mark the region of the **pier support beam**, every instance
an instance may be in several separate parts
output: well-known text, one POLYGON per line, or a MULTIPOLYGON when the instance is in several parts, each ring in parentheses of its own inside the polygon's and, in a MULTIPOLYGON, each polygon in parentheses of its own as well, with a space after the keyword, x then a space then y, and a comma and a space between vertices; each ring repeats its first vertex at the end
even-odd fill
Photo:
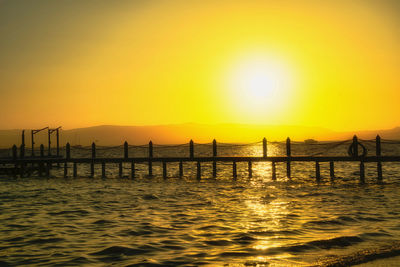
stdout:
POLYGON ((135 177, 135 163, 133 160, 131 163, 131 178, 134 179, 135 177))
POLYGON ((330 177, 331 181, 333 181, 335 177, 335 174, 334 163, 332 160, 330 163, 330 177))
POLYGON ((166 179, 167 177, 167 165, 165 161, 162 162, 163 174, 163 178, 166 179))
POLYGON ((73 164, 73 177, 76 178, 77 176, 77 164, 75 161, 73 164))
POLYGON ((102 174, 102 178, 106 178, 105 166, 105 162, 102 162, 101 165, 102 174))
POLYGON ((121 162, 119 162, 119 178, 122 178, 123 176, 123 163, 121 162))
POLYGON ((315 163, 316 169, 316 182, 319 183, 321 179, 320 172, 320 164, 317 160, 315 163))
POLYGON ((64 178, 67 178, 68 176, 68 165, 66 161, 64 164, 64 178))
POLYGON ((236 161, 233 161, 233 167, 232 165, 233 169, 233 177, 236 181, 237 177, 237 165, 236 161))
POLYGON ((201 178, 201 166, 200 161, 197 161, 197 179, 200 180, 201 178))
POLYGON ((274 161, 272 161, 272 180, 275 181, 276 181, 276 162, 274 161))
POLYGON ((183 176, 183 164, 182 160, 180 161, 179 162, 179 178, 182 178, 183 176))
POLYGON ((360 183, 364 184, 365 182, 365 169, 364 162, 360 162, 360 183))
POLYGON ((252 161, 248 161, 248 177, 251 178, 252 178, 252 161))

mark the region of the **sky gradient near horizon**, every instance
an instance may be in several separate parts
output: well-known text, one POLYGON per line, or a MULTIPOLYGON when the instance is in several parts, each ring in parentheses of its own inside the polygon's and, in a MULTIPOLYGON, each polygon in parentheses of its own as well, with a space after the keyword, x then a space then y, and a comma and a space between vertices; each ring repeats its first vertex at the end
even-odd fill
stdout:
POLYGON ((211 124, 220 123, 242 123, 246 124, 315 126, 340 131, 392 128, 399 125, 400 100, 400 1, 393 0, 271 1, 165 1, 45 0, 0 0, 0 129, 62 126, 66 128, 83 127, 102 124, 133 125, 173 124, 190 122, 211 124))

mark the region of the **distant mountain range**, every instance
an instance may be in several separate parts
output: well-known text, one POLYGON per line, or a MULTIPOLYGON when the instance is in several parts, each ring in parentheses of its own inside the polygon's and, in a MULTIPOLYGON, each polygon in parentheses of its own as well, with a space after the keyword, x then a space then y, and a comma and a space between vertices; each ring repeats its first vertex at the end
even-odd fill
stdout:
MULTIPOLYGON (((289 136, 293 140, 302 141, 306 139, 325 140, 339 140, 350 139, 355 134, 364 139, 370 139, 375 138, 377 134, 386 139, 396 139, 400 140, 400 127, 384 130, 349 132, 337 132, 322 128, 314 127, 292 126, 267 126, 236 124, 220 124, 212 125, 189 123, 187 124, 164 125, 152 126, 120 126, 106 125, 91 127, 66 130, 61 130, 60 135, 60 144, 64 146, 67 141, 72 145, 88 145, 94 142, 99 145, 119 145, 126 141, 130 144, 146 144, 151 140, 157 144, 174 144, 187 143, 191 139, 200 143, 211 142, 214 138, 218 141, 223 142, 234 142, 241 143, 261 141, 264 136, 271 141, 278 141, 286 139, 289 136)), ((0 130, 0 147, 9 147, 15 144, 19 146, 21 143, 21 134, 22 130, 0 130)), ((35 140, 36 146, 43 144, 47 147, 47 130, 35 135, 35 140)), ((31 144, 30 131, 26 129, 25 134, 25 140, 27 147, 31 144)), ((55 146, 55 135, 52 138, 52 146, 55 146)))

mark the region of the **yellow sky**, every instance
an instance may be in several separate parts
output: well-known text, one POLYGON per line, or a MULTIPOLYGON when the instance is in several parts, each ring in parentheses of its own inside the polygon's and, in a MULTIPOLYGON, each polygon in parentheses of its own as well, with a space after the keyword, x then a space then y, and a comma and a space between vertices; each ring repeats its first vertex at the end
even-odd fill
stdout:
POLYGON ((399 127, 400 20, 396 16, 400 10, 400 4, 395 0, 319 1, 107 1, 27 1, 0 1, 0 128, 24 128, 62 125, 67 128, 107 124, 131 125, 166 124, 191 122, 206 123, 231 123, 318 126, 340 131, 399 127))

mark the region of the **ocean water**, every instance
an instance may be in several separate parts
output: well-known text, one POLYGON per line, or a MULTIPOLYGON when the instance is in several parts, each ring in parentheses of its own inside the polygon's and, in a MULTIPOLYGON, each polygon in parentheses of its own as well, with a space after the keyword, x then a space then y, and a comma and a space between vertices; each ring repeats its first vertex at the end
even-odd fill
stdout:
MULTIPOLYGON (((345 266, 362 262, 362 255, 368 254, 370 260, 382 256, 382 247, 397 254, 400 232, 400 163, 383 163, 384 184, 377 184, 376 163, 366 163, 366 184, 359 184, 358 163, 336 163, 336 180, 330 181, 328 163, 321 163, 322 182, 315 183, 315 163, 292 163, 292 179, 285 178, 285 164, 277 164, 277 181, 271 181, 271 163, 253 163, 253 178, 248 177, 247 164, 238 162, 238 179, 232 179, 232 164, 218 163, 218 178, 212 179, 212 163, 202 163, 202 180, 196 180, 196 167, 194 163, 184 163, 184 177, 178 179, 178 164, 168 163, 168 179, 162 179, 162 165, 154 164, 154 177, 147 177, 147 164, 136 164, 136 179, 129 179, 129 165, 124 166, 124 178, 118 178, 118 165, 107 164, 107 179, 101 179, 101 167, 96 165, 95 178, 89 178, 89 166, 80 165, 78 169, 79 178, 61 178, 64 170, 53 168, 50 178, 38 177, 17 178, 2 176, 0 182, 0 266, 36 265, 45 266, 197 266, 201 265, 260 266, 297 266, 320 265, 332 266, 340 262, 345 266)), ((348 143, 308 146, 293 143, 292 154, 345 154, 348 143)), ((219 153, 229 155, 257 155, 261 154, 260 143, 244 146, 221 145, 219 153)), ((187 153, 187 146, 155 146, 155 155, 173 156, 187 153)), ((121 147, 99 149, 98 156, 121 156, 121 147)), ((271 143, 267 152, 271 155, 284 154, 284 145, 280 143, 271 143)), ((194 146, 196 155, 209 155, 210 144, 194 146)), ((146 147, 130 147, 130 156, 141 156, 146 153, 146 147)), ((387 143, 383 148, 384 154, 398 153, 397 144, 387 143)), ((72 156, 85 156, 89 151, 83 148, 75 148, 72 156)), ((374 153, 373 143, 366 142, 370 154, 374 153)))

